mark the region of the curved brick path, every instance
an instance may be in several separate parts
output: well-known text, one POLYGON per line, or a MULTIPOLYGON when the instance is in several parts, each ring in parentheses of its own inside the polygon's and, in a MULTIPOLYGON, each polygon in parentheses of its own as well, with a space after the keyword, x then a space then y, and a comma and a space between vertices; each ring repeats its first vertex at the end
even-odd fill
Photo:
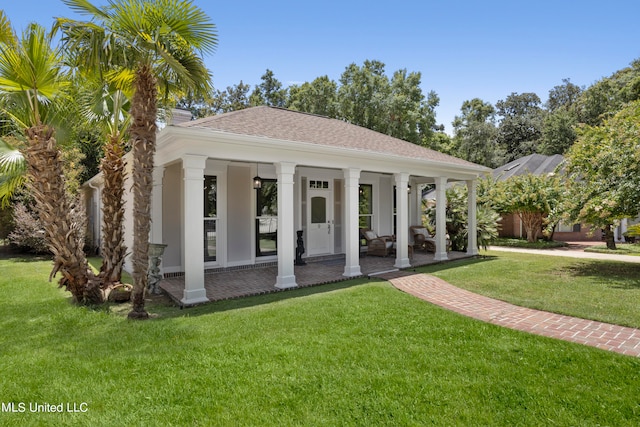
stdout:
POLYGON ((404 271, 398 271, 377 276, 391 282, 396 288, 419 298, 466 316, 505 327, 535 334, 578 343, 631 356, 640 357, 640 330, 536 310, 517 306, 470 292, 456 287, 434 276, 404 271))

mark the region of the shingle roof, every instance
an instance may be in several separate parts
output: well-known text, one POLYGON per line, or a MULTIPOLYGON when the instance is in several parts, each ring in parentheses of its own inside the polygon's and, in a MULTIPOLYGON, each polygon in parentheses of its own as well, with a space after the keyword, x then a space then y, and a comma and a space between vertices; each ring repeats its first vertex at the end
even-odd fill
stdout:
POLYGON ((531 173, 535 175, 542 175, 551 173, 555 171, 558 165, 560 165, 564 159, 560 154, 549 156, 537 154, 533 154, 512 161, 493 170, 493 176, 499 180, 507 180, 509 177, 531 173))
POLYGON ((175 125, 181 127, 205 128, 237 134, 264 137, 280 140, 303 142, 338 148, 345 148, 404 157, 414 158, 463 166, 480 166, 473 163, 451 156, 396 138, 336 119, 274 107, 260 106, 217 115, 175 125))

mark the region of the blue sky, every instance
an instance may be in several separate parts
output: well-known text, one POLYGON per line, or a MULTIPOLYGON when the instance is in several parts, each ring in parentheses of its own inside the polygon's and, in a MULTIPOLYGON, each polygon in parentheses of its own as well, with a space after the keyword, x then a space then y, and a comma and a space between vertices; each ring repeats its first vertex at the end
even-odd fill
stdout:
MULTIPOLYGON (((574 84, 587 86, 640 58, 640 2, 636 0, 554 0, 519 1, 487 0, 411 0, 391 2, 351 0, 314 2, 280 0, 266 1, 235 0, 231 1, 194 0, 206 12, 218 27, 219 45, 216 53, 205 59, 213 74, 215 88, 222 89, 239 82, 256 85, 268 67, 284 85, 306 82, 325 74, 336 81, 349 63, 362 64, 365 59, 376 59, 386 64, 387 76, 401 68, 422 73, 423 93, 433 90, 441 97, 436 119, 451 132, 451 121, 459 112, 463 101, 477 97, 494 104, 512 93, 534 92, 545 102, 550 89, 569 77, 574 84)), ((17 31, 21 31, 31 20, 48 26, 55 16, 74 16, 60 0, 16 0, 2 6, 17 31)), ((104 0, 96 0, 94 4, 106 4, 104 0)))

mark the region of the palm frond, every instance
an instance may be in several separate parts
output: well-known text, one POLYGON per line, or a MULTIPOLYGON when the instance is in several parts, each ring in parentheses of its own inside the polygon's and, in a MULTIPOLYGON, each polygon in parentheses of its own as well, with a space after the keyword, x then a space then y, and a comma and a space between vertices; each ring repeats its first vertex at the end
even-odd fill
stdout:
POLYGON ((26 180, 26 162, 24 157, 20 151, 12 146, 4 139, 0 139, 0 206, 6 207, 17 190, 23 186, 26 180))
POLYGON ((65 79, 65 73, 62 67, 62 59, 59 51, 51 47, 50 35, 39 24, 31 24, 26 28, 16 46, 0 45, 0 92, 16 95, 21 98, 21 102, 26 101, 30 115, 28 123, 34 125, 41 123, 42 111, 70 84, 65 79))
POLYGON ((62 2, 72 9, 72 10, 81 15, 87 15, 91 16, 95 18, 106 18, 107 16, 104 9, 96 6, 86 0, 62 0, 62 2))
POLYGON ((16 41, 15 33, 12 28, 9 20, 4 11, 0 9, 0 42, 5 44, 14 45, 16 41))

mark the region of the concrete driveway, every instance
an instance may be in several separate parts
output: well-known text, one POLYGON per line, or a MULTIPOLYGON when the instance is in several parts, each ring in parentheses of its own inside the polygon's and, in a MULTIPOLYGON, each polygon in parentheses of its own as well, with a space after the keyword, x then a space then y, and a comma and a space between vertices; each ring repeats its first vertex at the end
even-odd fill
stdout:
POLYGON ((527 253, 541 255, 560 256, 576 258, 603 260, 618 261, 636 263, 640 263, 640 256, 624 255, 608 254, 585 252, 584 249, 590 246, 598 245, 602 245, 602 242, 567 242, 569 246, 560 248, 546 249, 529 249, 505 247, 491 246, 487 249, 498 251, 527 253))

